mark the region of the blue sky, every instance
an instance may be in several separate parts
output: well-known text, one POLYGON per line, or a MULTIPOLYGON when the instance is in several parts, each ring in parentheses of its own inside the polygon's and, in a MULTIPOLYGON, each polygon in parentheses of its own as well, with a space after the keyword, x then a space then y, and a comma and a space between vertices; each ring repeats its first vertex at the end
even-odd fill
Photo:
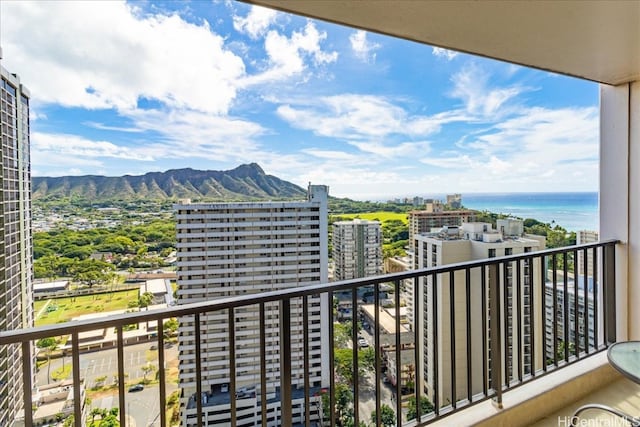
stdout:
POLYGON ((330 185, 331 195, 363 199, 462 192, 597 191, 598 178, 598 86, 593 83, 268 10, 236 2, 212 1, 170 2, 0 1, 0 44, 3 50, 2 66, 19 76, 32 93, 32 171, 34 176, 139 174, 176 168, 226 170, 248 162, 258 162, 266 172, 303 186, 308 182, 330 185))

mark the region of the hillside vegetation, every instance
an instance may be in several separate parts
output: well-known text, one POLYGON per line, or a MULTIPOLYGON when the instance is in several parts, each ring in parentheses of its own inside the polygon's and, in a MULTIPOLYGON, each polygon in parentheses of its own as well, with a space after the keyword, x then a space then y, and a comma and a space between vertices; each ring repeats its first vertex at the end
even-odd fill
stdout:
POLYGON ((164 172, 152 172, 137 176, 128 175, 117 177, 110 177, 94 175, 85 176, 33 177, 33 200, 57 200, 72 199, 89 200, 96 202, 107 200, 156 200, 189 198, 195 200, 220 201, 257 200, 303 198, 306 194, 305 190, 294 184, 266 174, 258 164, 252 163, 239 166, 235 169, 224 171, 205 171, 190 169, 177 169, 164 172))

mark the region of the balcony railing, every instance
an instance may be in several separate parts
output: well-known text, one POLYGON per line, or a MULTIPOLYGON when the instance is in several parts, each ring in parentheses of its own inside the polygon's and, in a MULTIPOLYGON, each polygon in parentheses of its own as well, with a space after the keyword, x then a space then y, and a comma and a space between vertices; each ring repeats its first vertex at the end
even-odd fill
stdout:
MULTIPOLYGON (((171 425, 167 417, 167 369, 165 321, 172 318, 180 319, 179 349, 184 371, 195 375, 195 384, 182 383, 182 424, 205 425, 223 412, 227 425, 339 425, 344 418, 380 425, 391 407, 397 425, 411 424, 424 425, 476 403, 492 398, 500 406, 503 393, 602 350, 615 340, 615 241, 604 242, 475 261, 354 280, 231 297, 218 300, 0 333, 0 346, 21 346, 25 408, 32 408, 35 342, 43 338, 69 336, 72 371, 74 424, 79 427, 87 416, 81 383, 86 385, 80 357, 94 357, 81 338, 81 334, 115 328, 117 402, 120 424, 128 425, 125 359, 127 325, 157 322, 157 331, 147 336, 157 354, 159 421, 161 426, 171 425), (212 322, 227 322, 223 337, 206 332, 212 322), (373 361, 363 362, 362 348, 372 346, 373 361), (318 372, 318 362, 327 375, 310 378, 310 372, 318 372), (349 355, 347 363, 336 358, 338 352, 349 355), (247 378, 257 379, 251 387, 247 387, 247 378), (218 368, 218 377, 208 375, 218 368), (342 387, 342 395, 333 392, 342 387)), ((35 425, 32 411, 24 411, 24 425, 35 425)))

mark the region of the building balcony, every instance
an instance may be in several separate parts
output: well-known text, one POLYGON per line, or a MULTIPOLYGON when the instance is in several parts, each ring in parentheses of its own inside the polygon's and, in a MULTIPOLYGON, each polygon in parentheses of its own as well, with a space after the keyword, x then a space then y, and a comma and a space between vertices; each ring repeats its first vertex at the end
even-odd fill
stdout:
MULTIPOLYGON (((606 365, 605 349, 616 340, 616 320, 620 314, 616 302, 616 241, 602 242, 340 282, 314 285, 96 319, 0 333, 0 346, 20 347, 25 385, 24 407, 30 407, 41 383, 33 384, 34 361, 31 356, 38 340, 49 337, 68 337, 75 425, 84 425, 88 410, 80 383, 94 389, 98 380, 110 383, 111 406, 118 407, 121 425, 156 422, 160 426, 172 426, 169 408, 180 411, 180 425, 208 425, 213 422, 231 425, 339 425, 345 418, 380 425, 382 414, 392 410, 396 425, 468 425, 484 421, 489 425, 526 425, 549 417, 586 393, 602 390, 601 378, 622 382, 606 365), (353 307, 363 307, 359 289, 373 290, 373 311, 369 305, 366 325, 360 332, 349 319, 340 324, 333 310, 335 294, 350 299, 353 307), (227 317, 225 342, 218 344, 215 363, 208 362, 208 346, 197 337, 204 337, 209 326, 206 319, 217 312, 227 317), (132 366, 132 350, 141 340, 147 342, 153 382, 143 380, 140 366, 132 366), (240 339, 244 327, 237 314, 248 311, 258 312, 259 328, 251 346, 240 339), (176 356, 170 356, 169 338, 164 323, 173 317, 192 325, 189 332, 180 327, 176 356), (408 298, 414 299, 408 329, 397 315, 382 331, 383 320, 408 298), (99 354, 81 337, 115 329, 112 340, 103 340, 99 354), (147 399, 155 403, 153 411, 141 412, 138 395, 130 387, 144 382, 147 399), (157 321, 158 328, 147 335, 130 339, 126 328, 157 321), (169 398, 176 385, 169 372, 175 365, 178 358, 184 371, 177 400, 169 398), (111 348, 111 362, 100 361, 101 371, 94 367, 106 348, 111 348), (381 289, 385 289, 394 307, 382 308, 381 289), (410 403, 426 399, 432 404, 413 410, 410 403), (413 280, 412 294, 404 293, 400 285, 413 280), (547 316, 549 306, 554 307, 557 316, 547 316), (373 357, 368 361, 362 355, 365 350, 373 357), (279 328, 273 333, 274 316, 279 328), (589 257, 593 263, 578 262, 589 257), (317 311, 328 315, 313 317, 317 311)), ((38 425, 31 412, 24 415, 24 425, 38 425)))

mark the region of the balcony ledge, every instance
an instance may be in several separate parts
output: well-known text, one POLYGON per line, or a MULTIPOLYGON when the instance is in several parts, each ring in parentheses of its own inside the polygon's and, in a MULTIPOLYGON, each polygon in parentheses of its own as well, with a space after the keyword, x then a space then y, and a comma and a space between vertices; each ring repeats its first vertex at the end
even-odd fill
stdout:
MULTIPOLYGON (((512 427, 529 426, 550 416, 559 411, 566 417, 571 417, 573 413, 567 407, 586 396, 606 387, 611 383, 623 377, 608 364, 606 352, 601 352, 597 354, 558 370, 503 394, 503 409, 498 408, 492 401, 484 402, 441 419, 430 425, 441 427, 456 425, 489 427, 506 426, 512 427), (565 414, 563 408, 568 409, 565 414)), ((553 417, 551 425, 558 425, 557 417, 553 417)))

